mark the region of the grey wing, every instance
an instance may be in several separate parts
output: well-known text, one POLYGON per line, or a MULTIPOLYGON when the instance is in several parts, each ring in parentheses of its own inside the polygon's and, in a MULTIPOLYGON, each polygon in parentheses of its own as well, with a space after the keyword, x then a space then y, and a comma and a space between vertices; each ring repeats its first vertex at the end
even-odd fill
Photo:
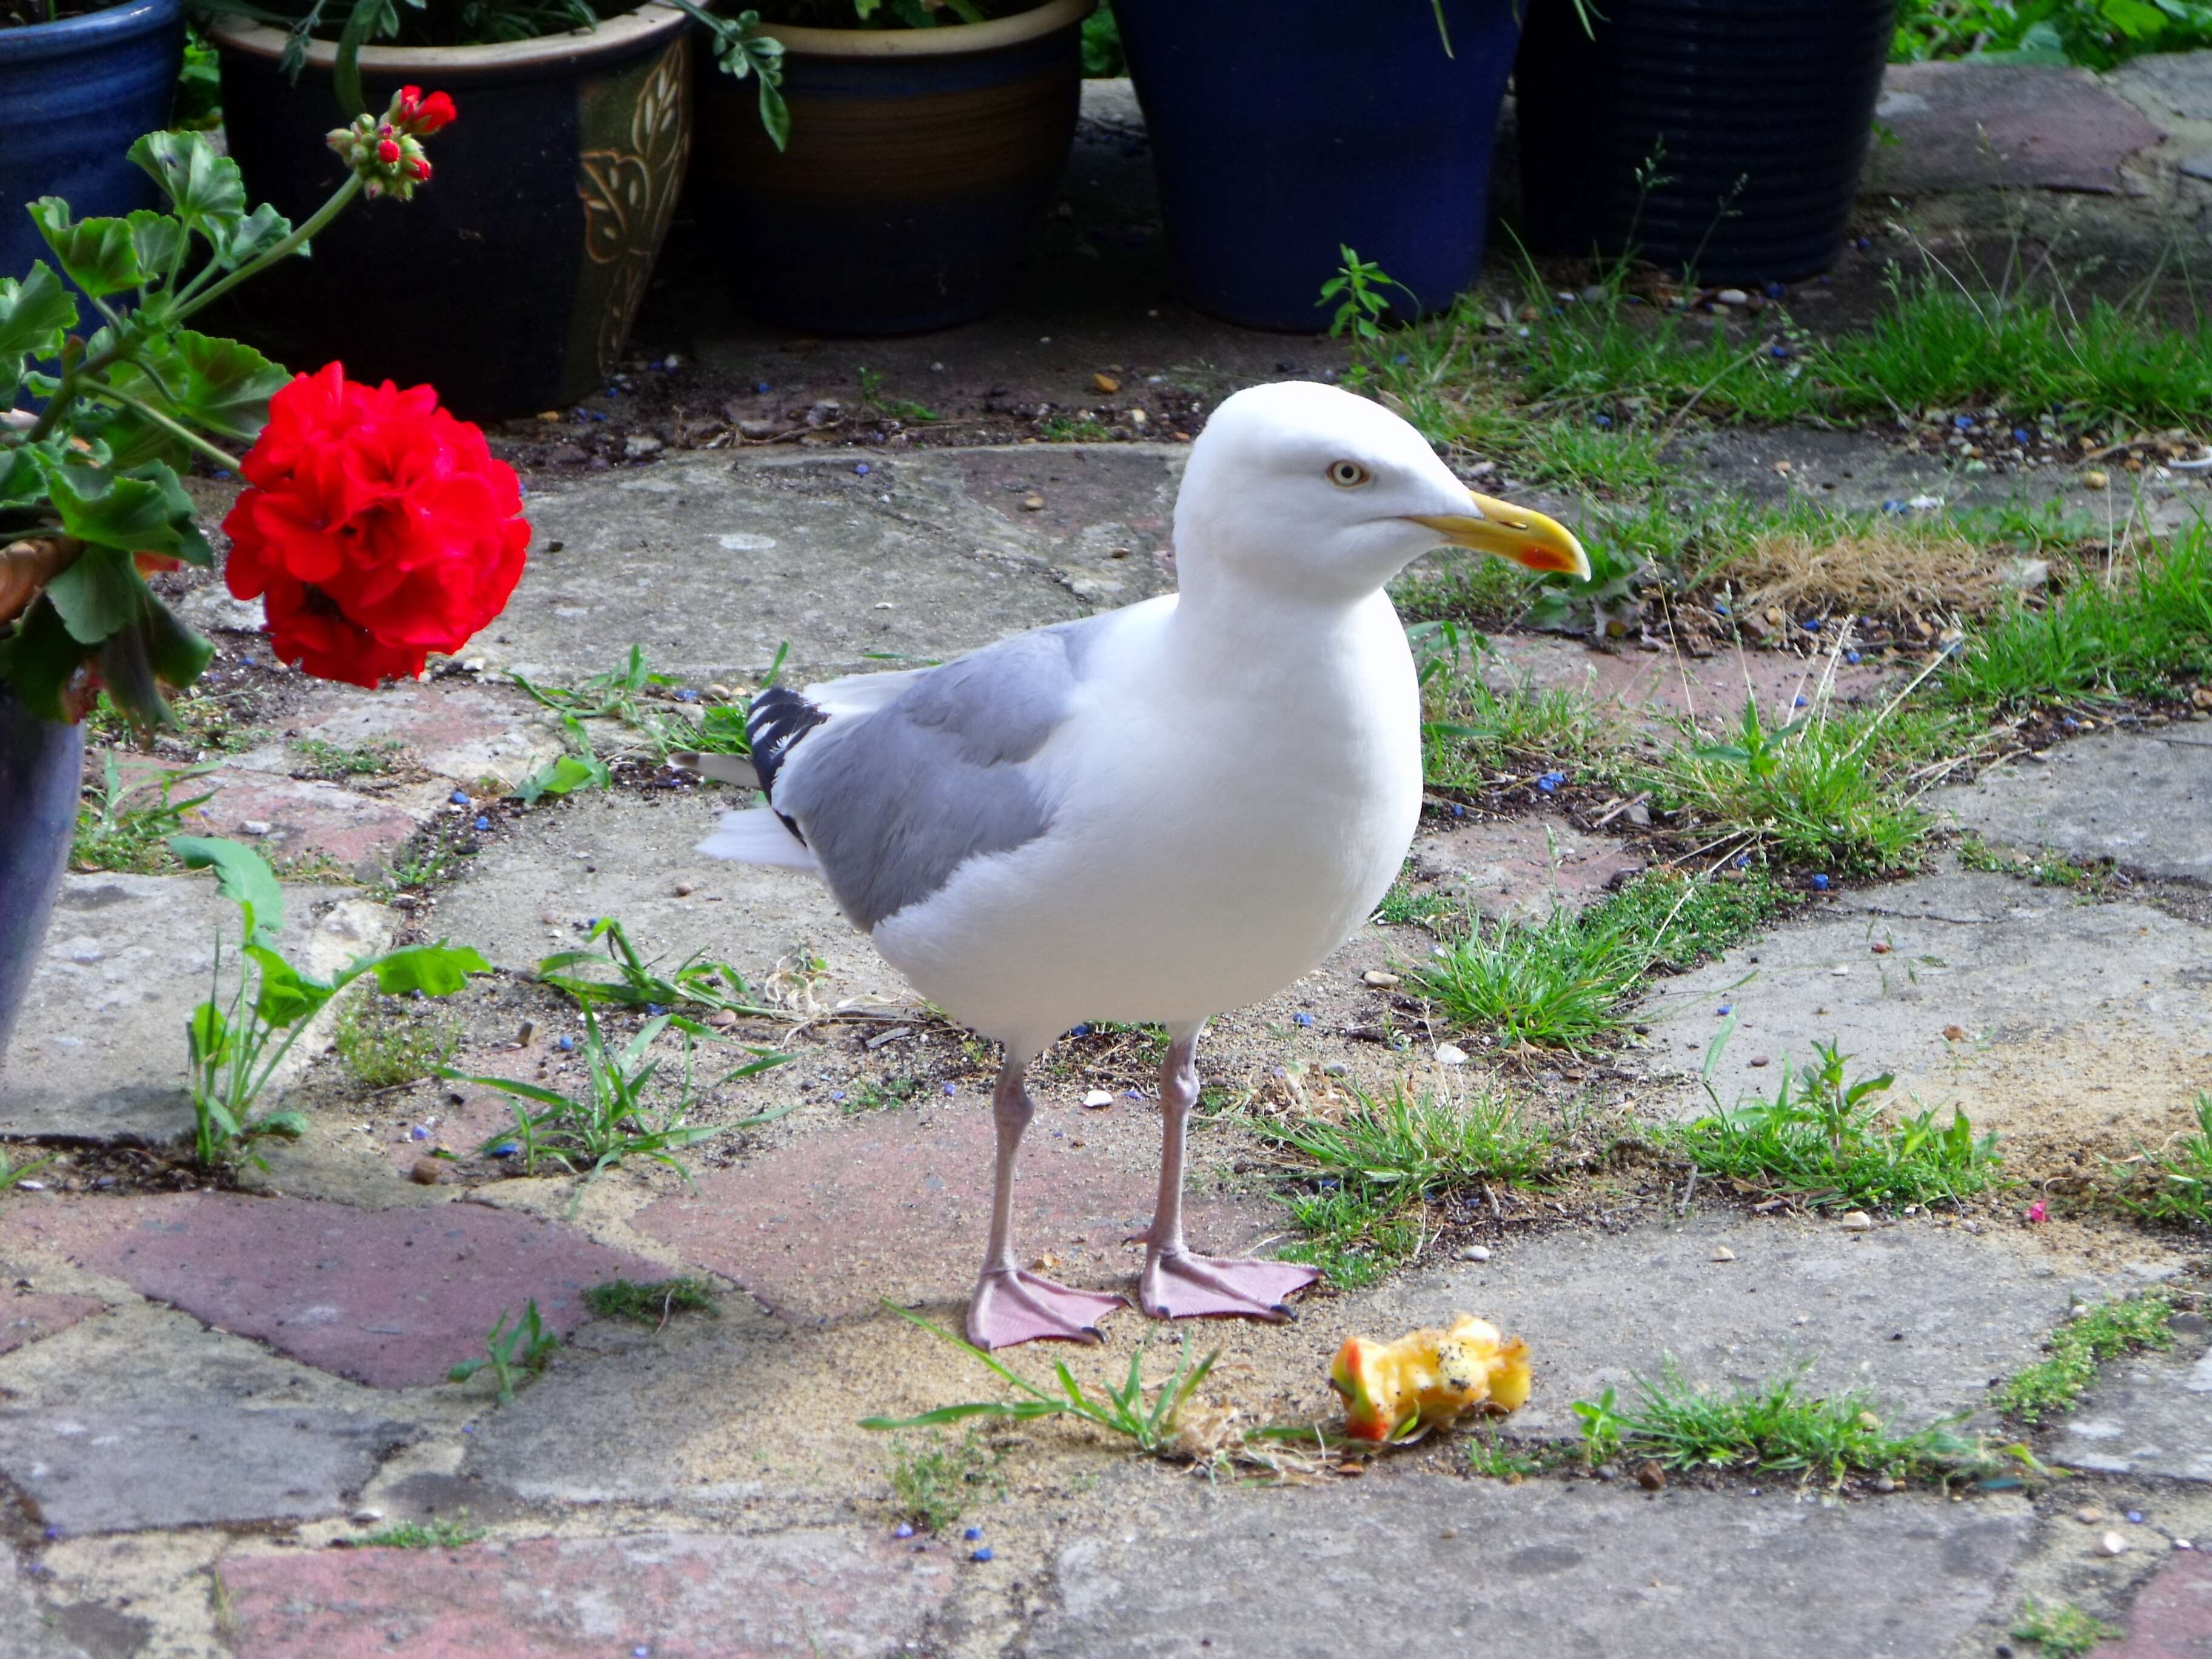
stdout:
POLYGON ((775 807, 799 828, 848 916, 864 930, 940 890, 962 864, 975 857, 1012 850, 1046 833, 1054 811, 1029 763, 1068 716, 1091 647, 1112 613, 1018 635, 920 673, 893 699, 869 712, 830 720, 793 749, 773 794, 775 807))

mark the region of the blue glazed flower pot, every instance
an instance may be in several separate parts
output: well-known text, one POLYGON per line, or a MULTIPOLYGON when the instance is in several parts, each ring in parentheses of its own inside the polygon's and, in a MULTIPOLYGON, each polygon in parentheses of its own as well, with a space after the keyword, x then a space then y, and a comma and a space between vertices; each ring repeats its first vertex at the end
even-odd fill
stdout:
POLYGON ((83 748, 82 727, 45 722, 27 714, 9 691, 0 686, 0 813, 4 813, 6 832, 0 835, 0 1065, 5 1055, 54 905, 71 844, 81 785, 83 748))
POLYGON ((138 0, 51 23, 0 29, 0 276, 21 276, 35 258, 54 261, 24 208, 44 195, 64 197, 77 217, 118 216, 157 204, 153 181, 125 157, 138 136, 167 125, 182 59, 184 29, 181 0, 138 0))
MULTIPOLYGON (((1282 5, 1276 0, 1115 0, 1115 11, 1152 144, 1173 267, 1181 293, 1195 307, 1231 321, 1277 331, 1317 331, 1328 324, 1316 296, 1348 246, 1409 289, 1421 311, 1441 310, 1474 279, 1481 261, 1488 222, 1490 172, 1498 117, 1520 32, 1513 0, 1443 0, 1449 55, 1430 0, 1370 0, 1358 8, 1282 5)), ((1415 307, 1393 289, 1401 315, 1415 307)))

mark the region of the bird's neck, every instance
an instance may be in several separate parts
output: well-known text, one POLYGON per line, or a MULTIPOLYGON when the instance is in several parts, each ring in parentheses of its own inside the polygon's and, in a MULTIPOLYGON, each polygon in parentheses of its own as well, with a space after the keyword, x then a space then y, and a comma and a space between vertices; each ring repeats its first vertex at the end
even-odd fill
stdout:
POLYGON ((1295 703, 1311 695, 1328 696, 1339 689, 1322 684, 1340 672, 1361 673, 1362 666, 1408 658, 1401 624, 1386 594, 1379 589, 1350 604, 1317 604, 1291 595, 1205 587, 1179 592, 1166 643, 1175 668, 1194 685, 1207 687, 1226 698, 1280 697, 1295 703))

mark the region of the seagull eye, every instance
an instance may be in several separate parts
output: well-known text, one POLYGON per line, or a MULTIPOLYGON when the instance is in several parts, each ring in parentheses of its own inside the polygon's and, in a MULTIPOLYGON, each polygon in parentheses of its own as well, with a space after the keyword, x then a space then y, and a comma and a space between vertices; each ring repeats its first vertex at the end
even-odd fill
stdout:
POLYGON ((1342 488, 1354 488, 1369 482, 1371 475, 1367 468, 1354 461, 1346 459, 1334 462, 1328 470, 1328 477, 1334 484, 1342 488))

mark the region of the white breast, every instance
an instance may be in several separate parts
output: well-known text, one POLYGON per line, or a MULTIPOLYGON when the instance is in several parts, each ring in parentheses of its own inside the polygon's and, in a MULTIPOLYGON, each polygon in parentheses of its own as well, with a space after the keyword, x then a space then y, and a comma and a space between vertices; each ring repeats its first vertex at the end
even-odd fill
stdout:
POLYGON ((1187 1021, 1265 999, 1311 969, 1356 929, 1395 878, 1417 822, 1421 792, 1417 685, 1399 620, 1381 594, 1307 640, 1273 634, 1260 652, 1177 634, 1172 599, 1135 608, 1085 685, 1085 703, 1045 750, 1059 804, 1048 834, 1012 852, 974 860, 931 899, 886 920, 873 934, 879 949, 933 1000, 987 1036, 1044 1042, 1081 1018, 1187 1021))

